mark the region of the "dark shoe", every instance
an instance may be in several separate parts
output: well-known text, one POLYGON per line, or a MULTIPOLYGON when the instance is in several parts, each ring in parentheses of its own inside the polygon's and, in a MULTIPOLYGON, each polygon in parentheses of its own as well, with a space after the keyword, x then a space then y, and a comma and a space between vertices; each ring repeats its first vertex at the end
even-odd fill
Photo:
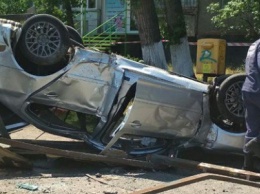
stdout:
POLYGON ((257 157, 260 158, 260 143, 258 139, 259 138, 255 138, 251 139, 248 143, 245 144, 245 150, 249 153, 251 153, 257 157))

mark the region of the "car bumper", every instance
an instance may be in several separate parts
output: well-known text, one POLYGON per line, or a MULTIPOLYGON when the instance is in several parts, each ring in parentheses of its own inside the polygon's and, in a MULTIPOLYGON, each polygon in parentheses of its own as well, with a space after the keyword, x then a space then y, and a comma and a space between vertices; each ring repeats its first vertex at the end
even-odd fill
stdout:
POLYGON ((208 135, 207 140, 205 147, 205 148, 209 149, 220 150, 232 151, 237 152, 242 152, 244 143, 245 133, 234 133, 226 131, 217 126, 218 125, 213 124, 208 135))

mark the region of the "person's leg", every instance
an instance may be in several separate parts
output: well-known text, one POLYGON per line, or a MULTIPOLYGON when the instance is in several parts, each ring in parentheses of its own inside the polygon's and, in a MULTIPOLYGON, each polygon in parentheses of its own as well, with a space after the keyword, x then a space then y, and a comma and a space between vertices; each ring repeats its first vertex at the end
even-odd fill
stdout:
POLYGON ((245 138, 245 143, 243 151, 244 151, 244 166, 243 168, 247 170, 253 170, 253 156, 256 155, 258 156, 258 152, 260 158, 260 145, 258 142, 259 137, 260 133, 260 96, 259 94, 255 94, 244 92, 243 91, 243 95, 244 105, 246 110, 245 115, 245 119, 247 130, 245 138))
POLYGON ((246 126, 247 130, 245 138, 246 138, 246 142, 247 142, 256 137, 260 139, 259 134, 260 136, 260 94, 249 93, 247 92, 243 92, 243 97, 245 109, 245 118, 246 126))
POLYGON ((257 157, 260 158, 260 142, 258 138, 256 137, 252 139, 249 141, 249 142, 245 144, 245 149, 249 151, 247 152, 250 152, 257 157))
POLYGON ((254 171, 254 165, 253 154, 251 153, 244 153, 244 158, 243 169, 245 170, 254 171))

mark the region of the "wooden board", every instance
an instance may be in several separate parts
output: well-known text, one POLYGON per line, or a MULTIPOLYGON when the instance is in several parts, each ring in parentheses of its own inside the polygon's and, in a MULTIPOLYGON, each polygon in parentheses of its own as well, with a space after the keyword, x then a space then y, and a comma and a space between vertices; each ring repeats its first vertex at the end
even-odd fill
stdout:
POLYGON ((3 166, 17 167, 24 168, 30 168, 32 167, 32 163, 30 161, 23 157, 15 153, 3 148, 0 145, 0 165, 3 166))
POLYGON ((129 166, 137 167, 142 168, 154 168, 153 164, 150 163, 150 162, 132 159, 125 158, 121 158, 117 156, 115 157, 107 156, 98 154, 94 154, 82 152, 65 150, 43 146, 36 145, 13 140, 0 137, 0 143, 6 144, 11 146, 15 148, 20 148, 34 151, 38 153, 51 155, 56 156, 64 157, 67 158, 71 158, 77 160, 93 162, 100 162, 113 164, 129 166))
MULTIPOLYGON (((199 183, 200 181, 212 179, 215 180, 224 181, 233 183, 245 185, 253 187, 260 188, 260 184, 255 182, 249 181, 231 177, 220 175, 208 173, 202 173, 204 174, 200 174, 188 177, 166 184, 159 185, 154 187, 152 187, 137 191, 136 191, 131 194, 156 194, 162 192, 167 191, 183 186, 195 183, 199 183)), ((174 190, 171 192, 174 193, 174 190)))
POLYGON ((166 156, 158 155, 151 155, 146 159, 155 165, 155 166, 164 167, 162 166, 169 167, 187 168, 194 169, 198 169, 204 172, 209 172, 224 175, 235 177, 244 178, 248 180, 260 180, 260 173, 257 173, 240 169, 233 168, 217 165, 206 163, 188 160, 176 158, 170 158, 166 156))

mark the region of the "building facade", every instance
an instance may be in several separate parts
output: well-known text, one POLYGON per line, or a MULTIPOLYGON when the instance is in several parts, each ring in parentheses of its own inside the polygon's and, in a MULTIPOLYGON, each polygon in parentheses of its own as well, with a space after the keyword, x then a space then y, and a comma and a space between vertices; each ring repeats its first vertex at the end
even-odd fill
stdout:
MULTIPOLYGON (((87 35, 91 36, 102 33, 105 34, 110 34, 125 35, 126 39, 120 41, 122 42, 138 42, 139 38, 134 19, 131 12, 131 5, 130 0, 86 0, 86 7, 77 8, 76 11, 85 13, 83 14, 78 14, 76 18, 77 27, 83 35, 87 35)), ((239 32, 230 32, 229 34, 223 35, 219 29, 215 28, 211 21, 212 16, 206 9, 209 4, 213 2, 219 2, 222 7, 229 1, 227 0, 181 0, 185 17, 189 42, 196 43, 198 39, 205 38, 221 38, 226 39, 227 42, 243 42, 244 34, 239 32)), ((237 47, 232 46, 227 48, 227 63, 235 64, 243 63, 248 47, 247 46, 237 47), (233 55, 239 53, 238 57, 234 58, 233 55)), ((129 54, 140 58, 140 54, 134 53, 131 52, 133 46, 136 53, 141 51, 135 48, 137 45, 132 46, 128 43, 126 46, 118 45, 116 51, 121 54, 126 54, 119 51, 126 49, 131 53, 129 54)), ((193 60, 196 61, 196 45, 191 44, 191 51, 193 60)))

